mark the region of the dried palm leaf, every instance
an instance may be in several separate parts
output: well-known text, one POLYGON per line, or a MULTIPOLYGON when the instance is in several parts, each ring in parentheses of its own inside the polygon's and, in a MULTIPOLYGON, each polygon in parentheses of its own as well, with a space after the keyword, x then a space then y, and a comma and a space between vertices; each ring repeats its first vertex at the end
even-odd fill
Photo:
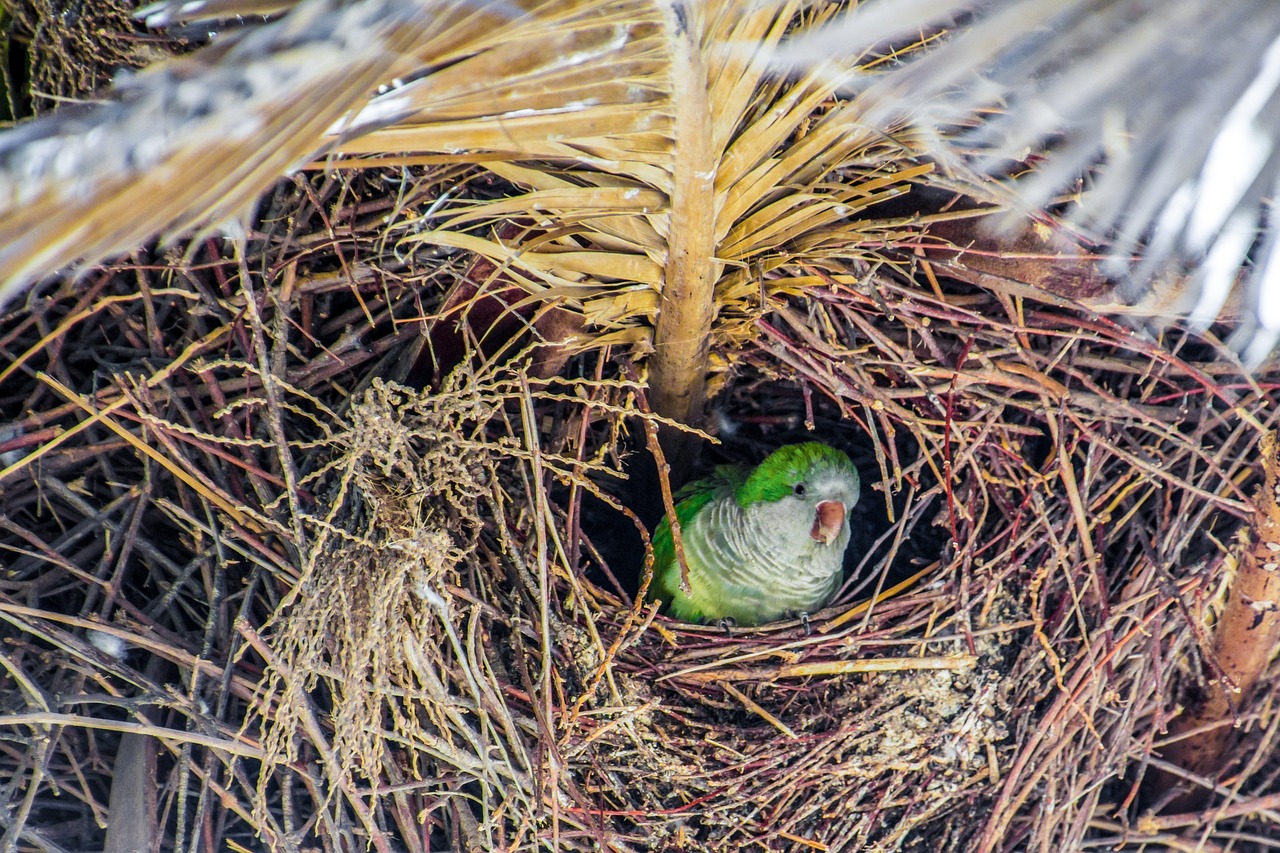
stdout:
MULTIPOLYGON (((785 65, 857 46, 915 38, 922 27, 946 32, 937 48, 867 84, 876 113, 908 115, 930 136, 929 149, 956 174, 1005 176, 1012 162, 1038 151, 1034 168, 1009 183, 1019 214, 1056 202, 1058 194, 1089 178, 1073 218, 1098 241, 1111 241, 1109 272, 1122 280, 1122 296, 1131 303, 1168 275, 1190 269, 1178 310, 1206 327, 1244 290, 1248 307, 1235 342, 1255 364, 1280 342, 1280 245, 1270 213, 1280 180, 1280 7, 1265 0, 1237 3, 1191 0, 1156 3, 1128 0, 883 0, 862 5, 837 23, 792 45, 780 58, 785 65)), ((1005 227, 1024 221, 1016 216, 1006 218, 1005 227)))
MULTIPOLYGON (((655 99, 630 112, 578 98, 569 120, 595 128, 595 138, 554 137, 540 143, 515 130, 527 116, 514 115, 511 134, 525 145, 505 163, 487 162, 488 168, 529 192, 504 202, 457 205, 432 230, 409 235, 404 242, 462 247, 486 255, 542 296, 570 299, 599 333, 594 343, 638 343, 649 352, 655 410, 689 422, 699 417, 715 317, 716 344, 742 341, 772 286, 763 275, 815 248, 814 235, 844 226, 871 205, 902 193, 907 180, 927 170, 897 171, 907 151, 902 144, 861 123, 860 105, 830 99, 841 78, 831 65, 787 80, 769 72, 773 51, 792 27, 811 26, 831 13, 802 12, 802 4, 700 3, 686 26, 671 6, 666 19, 623 46, 623 68, 641 69, 634 77, 615 79, 626 91, 652 91, 655 99), (515 214, 528 217, 549 229, 515 243, 459 233, 479 222, 495 224, 515 214), (655 68, 642 60, 649 56, 662 58, 655 68)), ((350 151, 425 150, 439 138, 433 125, 410 120, 361 138, 350 151)), ((459 112, 453 128, 455 145, 473 150, 492 145, 492 106, 481 101, 469 126, 459 112)), ((637 3, 631 21, 650 6, 637 3)))
MULTIPOLYGON (((55 268, 128 250, 152 237, 225 222, 244 212, 273 178, 314 158, 363 164, 405 163, 429 153, 480 163, 528 192, 517 198, 453 204, 428 231, 405 232, 401 245, 451 245, 484 255, 537 299, 564 301, 584 314, 592 345, 626 342, 648 354, 653 406, 665 416, 692 423, 701 416, 711 347, 740 341, 769 294, 764 274, 817 250, 849 249, 877 228, 864 223, 850 235, 836 236, 871 205, 904 191, 904 181, 922 170, 899 171, 905 143, 863 123, 860 103, 832 98, 858 59, 846 56, 790 77, 770 70, 776 48, 789 33, 823 24, 840 6, 737 0, 689 3, 642 0, 525 0, 509 3, 300 0, 279 20, 236 34, 189 58, 139 75, 122 86, 119 100, 100 109, 30 125, 0 141, 0 298, 55 268), (538 224, 515 243, 484 236, 484 228, 513 218, 538 224)), ((284 4, 241 1, 159 5, 143 11, 154 24, 203 15, 273 13, 284 4)))

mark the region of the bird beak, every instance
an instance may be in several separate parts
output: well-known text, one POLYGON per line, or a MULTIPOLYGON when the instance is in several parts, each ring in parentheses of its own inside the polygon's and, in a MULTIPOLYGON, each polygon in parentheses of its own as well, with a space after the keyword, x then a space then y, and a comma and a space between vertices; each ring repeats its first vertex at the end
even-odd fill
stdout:
POLYGON ((833 541, 840 533, 844 523, 846 511, 845 505, 841 501, 827 500, 817 504, 814 523, 810 534, 812 539, 826 545, 833 541))

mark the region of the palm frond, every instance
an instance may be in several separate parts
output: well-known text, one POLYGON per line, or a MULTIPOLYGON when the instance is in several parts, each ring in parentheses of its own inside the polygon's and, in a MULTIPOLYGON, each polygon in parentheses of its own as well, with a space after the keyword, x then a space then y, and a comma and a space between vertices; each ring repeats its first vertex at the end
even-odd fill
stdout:
MULTIPOLYGON (((582 313, 597 344, 627 341, 647 357, 653 407, 667 417, 692 423, 700 419, 712 349, 740 340, 746 324, 764 310, 770 286, 742 286, 833 242, 831 235, 923 173, 899 166, 911 152, 909 141, 866 124, 862 102, 833 96, 859 59, 846 56, 788 76, 774 71, 775 52, 786 37, 824 24, 838 8, 797 1, 525 0, 515 3, 300 0, 281 19, 237 33, 186 59, 145 73, 123 86, 118 100, 84 115, 34 123, 0 140, 0 165, 6 185, 0 200, 0 263, 7 296, 42 274, 78 261, 90 264, 154 238, 225 222, 243 214, 276 177, 309 161, 316 167, 408 164, 430 155, 477 163, 526 191, 510 199, 456 201, 424 221, 402 222, 400 250, 431 244, 473 251, 494 261, 505 282, 516 281, 536 299, 561 301, 582 313), (532 223, 517 240, 497 238, 497 223, 532 223), (107 139, 107 157, 94 155, 107 139)), ((281 11, 281 3, 209 2, 143 9, 152 21, 281 11)), ((865 221, 854 231, 865 238, 878 227, 865 221)))

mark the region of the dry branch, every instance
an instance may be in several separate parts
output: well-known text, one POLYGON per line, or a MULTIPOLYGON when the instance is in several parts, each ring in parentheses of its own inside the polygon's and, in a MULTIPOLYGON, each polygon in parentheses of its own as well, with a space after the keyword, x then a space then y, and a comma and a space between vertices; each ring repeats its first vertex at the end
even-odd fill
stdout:
MULTIPOLYGON (((1235 735, 1235 727, 1253 699, 1256 685, 1265 674, 1280 644, 1280 444, 1274 431, 1264 435, 1257 448, 1263 480, 1253 497, 1254 506, 1248 528, 1242 531, 1238 541, 1239 562, 1222 611, 1214 628, 1211 663, 1213 674, 1198 696, 1191 696, 1187 710, 1170 724, 1170 743, 1163 751, 1166 760, 1196 777, 1217 778, 1232 769, 1228 744, 1235 735)), ((1166 793, 1181 781, 1171 773, 1160 773, 1153 778, 1153 797, 1166 793)), ((1170 807, 1175 810, 1188 808, 1204 798, 1205 791, 1194 789, 1177 798, 1170 807)))

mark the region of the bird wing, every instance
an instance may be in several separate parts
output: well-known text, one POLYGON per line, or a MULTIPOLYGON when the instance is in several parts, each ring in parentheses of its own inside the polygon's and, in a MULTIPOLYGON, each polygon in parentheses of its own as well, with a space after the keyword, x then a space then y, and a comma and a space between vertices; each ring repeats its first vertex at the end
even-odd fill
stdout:
MULTIPOLYGON (((676 518, 680 525, 683 535, 687 535, 691 521, 701 510, 718 497, 728 497, 744 482, 750 471, 750 467, 739 465, 723 465, 717 467, 711 476, 688 483, 676 492, 676 518)), ((654 556, 654 577, 646 598, 651 601, 656 600, 672 602, 680 591, 681 576, 669 520, 665 515, 654 533, 652 544, 654 556)))

